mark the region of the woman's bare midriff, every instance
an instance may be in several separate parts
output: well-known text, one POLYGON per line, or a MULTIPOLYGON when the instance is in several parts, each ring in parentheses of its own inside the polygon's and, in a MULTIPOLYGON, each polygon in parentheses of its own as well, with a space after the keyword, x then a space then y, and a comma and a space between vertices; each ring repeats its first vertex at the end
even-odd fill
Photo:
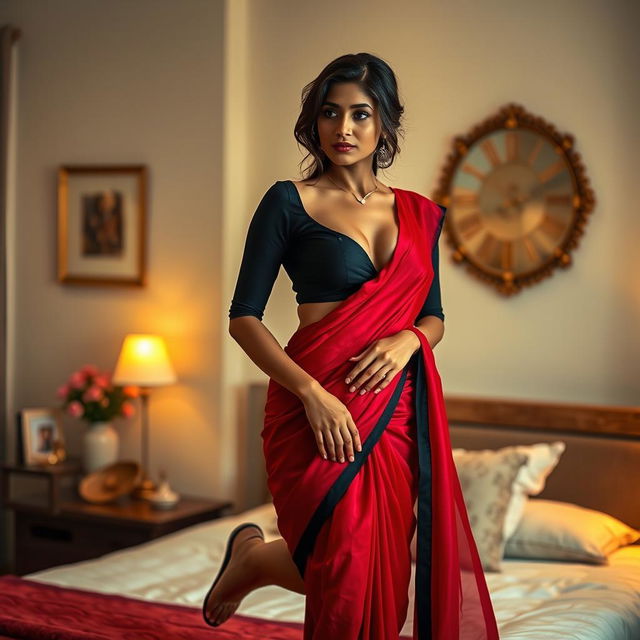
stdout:
POLYGON ((312 323, 320 320, 334 308, 339 305, 342 301, 336 301, 307 303, 299 304, 297 309, 299 320, 299 325, 296 331, 312 323))

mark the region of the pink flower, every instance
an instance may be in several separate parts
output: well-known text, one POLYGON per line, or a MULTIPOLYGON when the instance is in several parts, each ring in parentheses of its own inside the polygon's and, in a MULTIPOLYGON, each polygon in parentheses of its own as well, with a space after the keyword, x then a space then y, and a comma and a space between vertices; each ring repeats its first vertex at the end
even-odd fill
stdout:
POLYGON ((68 406, 67 410, 70 415, 74 417, 82 417, 84 413, 84 407, 80 402, 76 401, 72 401, 68 406))
POLYGON ((108 374, 104 373, 102 374, 98 374, 94 376, 93 383, 98 386, 104 389, 108 388, 110 384, 110 380, 108 374))
POLYGON ((100 405, 105 408, 109 406, 110 402, 109 398, 107 397, 105 397, 100 401, 100 405))
POLYGON ((65 400, 69 392, 70 388, 68 384, 64 384, 59 387, 58 388, 56 392, 57 397, 65 400))
POLYGON ((79 389, 83 387, 86 382, 86 378, 85 374, 80 371, 77 371, 72 374, 69 379, 68 383, 71 388, 79 389))
POLYGON ((87 364, 80 369, 80 372, 86 375, 87 376, 92 376, 98 374, 99 370, 96 366, 91 364, 87 364))
POLYGON ((122 413, 123 416, 128 418, 132 417, 135 413, 135 408, 133 404, 125 401, 122 405, 121 409, 122 413))
POLYGON ((97 385, 93 385, 87 389, 84 393, 82 398, 85 402, 98 401, 102 400, 104 396, 103 390, 97 385))
POLYGON ((95 376, 98 371, 98 367, 97 367, 93 364, 85 364, 80 370, 81 373, 83 373, 88 376, 95 376))
POLYGON ((139 396, 140 392, 139 387, 134 385, 129 385, 131 386, 124 386, 123 388, 123 394, 131 398, 135 398, 139 396))

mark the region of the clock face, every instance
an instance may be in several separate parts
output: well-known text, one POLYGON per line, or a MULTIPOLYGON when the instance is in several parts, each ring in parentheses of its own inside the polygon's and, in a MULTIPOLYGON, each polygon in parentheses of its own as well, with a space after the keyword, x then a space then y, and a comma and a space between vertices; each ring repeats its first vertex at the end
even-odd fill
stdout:
POLYGON ((572 168, 563 149, 550 138, 528 128, 505 128, 492 131, 477 139, 468 149, 452 173, 448 217, 450 226, 467 260, 474 263, 488 273, 509 280, 534 272, 547 262, 556 258, 572 232, 575 218, 574 204, 578 202, 572 168))

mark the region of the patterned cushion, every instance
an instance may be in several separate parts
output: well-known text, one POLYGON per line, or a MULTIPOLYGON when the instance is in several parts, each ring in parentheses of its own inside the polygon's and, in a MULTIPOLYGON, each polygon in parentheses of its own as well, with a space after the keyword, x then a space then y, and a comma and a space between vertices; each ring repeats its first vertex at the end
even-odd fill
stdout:
POLYGON ((505 547, 504 527, 506 515, 513 493, 515 480, 520 470, 528 461, 527 454, 517 451, 512 446, 497 450, 490 449, 475 451, 459 450, 453 455, 461 486, 472 530, 483 568, 488 571, 501 571, 501 562, 505 547))
MULTIPOLYGON (((500 571, 506 538, 504 536, 504 526, 507 510, 513 495, 514 482, 520 470, 528 461, 528 455, 515 450, 512 446, 497 450, 475 450, 453 449, 453 456, 461 486, 472 530, 483 568, 490 571, 500 571)), ((411 542, 412 559, 416 561, 416 534, 411 542)), ((417 512, 416 504, 413 513, 417 512)))

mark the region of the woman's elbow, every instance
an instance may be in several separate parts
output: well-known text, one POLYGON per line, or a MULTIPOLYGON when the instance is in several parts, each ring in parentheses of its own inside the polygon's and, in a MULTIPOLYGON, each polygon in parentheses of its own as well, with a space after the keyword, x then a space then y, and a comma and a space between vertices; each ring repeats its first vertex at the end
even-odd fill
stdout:
POLYGON ((256 322, 261 323, 261 319, 254 315, 245 315, 241 316, 236 316, 229 319, 228 332, 232 337, 242 330, 243 327, 250 326, 256 322))

